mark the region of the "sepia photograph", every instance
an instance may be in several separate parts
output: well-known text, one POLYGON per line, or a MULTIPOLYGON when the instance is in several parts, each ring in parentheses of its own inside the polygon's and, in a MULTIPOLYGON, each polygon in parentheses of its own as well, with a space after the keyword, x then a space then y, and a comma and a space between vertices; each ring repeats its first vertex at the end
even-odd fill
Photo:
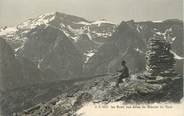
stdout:
POLYGON ((183 0, 0 0, 0 116, 104 116, 160 116, 164 115, 171 116, 184 116, 183 79, 184 44, 183 5, 183 0))

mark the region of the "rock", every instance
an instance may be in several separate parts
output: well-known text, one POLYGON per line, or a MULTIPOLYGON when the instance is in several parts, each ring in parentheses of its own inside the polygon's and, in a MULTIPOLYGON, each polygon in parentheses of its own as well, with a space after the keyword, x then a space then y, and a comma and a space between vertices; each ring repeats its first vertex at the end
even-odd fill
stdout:
POLYGON ((56 101, 58 102, 55 102, 55 99, 51 100, 49 103, 45 104, 40 104, 36 105, 33 107, 27 110, 23 110, 25 111, 23 113, 19 113, 16 115, 25 116, 29 116, 30 114, 35 116, 39 115, 40 116, 47 116, 45 115, 54 116, 67 116, 75 114, 75 112, 81 108, 84 104, 90 101, 91 101, 92 97, 92 95, 88 93, 84 93, 86 92, 82 93, 81 93, 73 97, 67 97, 65 96, 66 94, 62 96, 60 96, 58 100, 56 101), (53 104, 52 100, 53 101, 56 103, 53 104))
MULTIPOLYGON (((116 79, 115 78, 110 76, 105 76, 107 77, 101 77, 94 79, 89 80, 84 82, 85 83, 81 89, 71 96, 66 95, 69 93, 62 94, 56 98, 55 98, 44 104, 38 109, 25 115, 25 114, 20 113, 21 115, 20 116, 24 115, 25 116, 34 115, 38 114, 42 116, 43 114, 48 113, 47 115, 50 116, 71 116, 75 115, 76 111, 83 107, 85 104, 90 102, 95 103, 103 103, 107 104, 111 102, 115 102, 120 101, 127 103, 145 103, 166 102, 179 102, 183 96, 183 92, 182 87, 183 77, 172 77, 168 82, 164 83, 149 83, 144 80, 140 79, 132 80, 126 81, 128 82, 121 83, 119 88, 111 86, 114 81, 115 83, 116 79), (96 84, 91 86, 92 83, 96 84)), ((156 77, 160 79, 165 79, 165 77, 156 77)))
MULTIPOLYGON (((156 32, 160 32, 161 34, 165 34, 166 31, 170 29, 169 34, 170 36, 166 38, 168 41, 172 40, 171 44, 172 48, 172 50, 180 56, 184 56, 183 51, 184 51, 183 44, 183 21, 182 21, 166 20, 168 21, 159 22, 159 23, 149 21, 143 22, 136 22, 130 21, 124 22, 124 21, 119 25, 109 41, 105 42, 98 50, 98 51, 93 57, 88 60, 90 61, 86 64, 86 69, 89 74, 89 75, 98 74, 102 74, 110 72, 114 72, 118 70, 119 67, 120 69, 120 63, 123 58, 127 61, 127 64, 132 73, 138 73, 144 71, 146 63, 145 60, 146 46, 149 38, 153 36, 156 32)), ((179 60, 177 60, 176 69, 177 73, 183 74, 183 61, 179 60)))
POLYGON ((148 40, 146 56, 146 69, 149 74, 150 72, 150 76, 172 76, 176 75, 174 67, 175 67, 175 62, 176 62, 173 55, 170 51, 171 49, 171 45, 164 37, 164 35, 155 34, 155 35, 148 40))

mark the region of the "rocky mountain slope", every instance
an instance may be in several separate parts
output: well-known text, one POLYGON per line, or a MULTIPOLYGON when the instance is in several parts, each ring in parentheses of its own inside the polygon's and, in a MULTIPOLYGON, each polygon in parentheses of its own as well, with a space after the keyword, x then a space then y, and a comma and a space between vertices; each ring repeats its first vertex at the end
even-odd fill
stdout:
POLYGON ((16 56, 21 57, 34 63, 35 66, 40 69, 40 71, 44 72, 45 79, 49 79, 47 80, 50 81, 61 79, 67 80, 65 79, 79 78, 83 71, 83 64, 87 63, 89 59, 93 56, 100 46, 102 46, 111 36, 114 31, 115 31, 116 25, 110 22, 105 20, 93 21, 88 21, 83 18, 62 13, 56 12, 54 13, 48 13, 26 21, 17 25, 16 27, 5 27, 0 29, 0 36, 3 37, 14 50, 16 56), (52 75, 52 78, 48 77, 52 75))
POLYGON ((90 75, 101 74, 112 72, 114 72, 120 68, 120 63, 122 59, 125 59, 129 68, 132 73, 143 71, 145 70, 145 58, 146 46, 149 38, 151 38, 154 34, 163 35, 165 39, 171 43, 173 49, 172 53, 176 56, 176 55, 181 57, 174 57, 178 60, 176 66, 178 74, 183 72, 183 50, 184 50, 182 46, 183 44, 183 22, 178 20, 165 20, 167 21, 155 22, 135 22, 133 21, 123 22, 118 26, 117 30, 113 34, 110 40, 108 41, 98 49, 98 51, 89 61, 85 66, 86 73, 90 75))
POLYGON ((18 48, 24 45, 24 41, 27 37, 27 35, 26 34, 33 30, 37 28, 41 28, 45 26, 50 26, 59 30, 63 32, 73 43, 76 47, 84 56, 84 60, 86 60, 86 57, 90 57, 85 55, 91 51, 95 51, 95 49, 101 46, 104 42, 110 38, 116 27, 116 24, 113 23, 105 20, 93 21, 87 21, 86 19, 79 17, 62 13, 56 12, 54 13, 50 13, 42 15, 32 19, 28 19, 28 20, 22 23, 21 23, 15 27, 6 27, 1 29, 0 31, 0 35, 7 39, 10 42, 14 49, 18 48))
POLYGON ((32 61, 36 64, 41 71, 48 73, 48 71, 51 72, 55 73, 56 77, 50 77, 49 81, 61 79, 74 78, 79 76, 82 70, 82 56, 74 46, 71 41, 67 38, 63 32, 59 31, 59 30, 49 26, 50 27, 40 28, 36 28, 27 34, 28 40, 24 43, 24 47, 21 48, 17 50, 17 55, 19 56, 23 56, 32 61))
POLYGON ((164 78, 159 77, 158 76, 156 80, 152 80, 138 79, 139 78, 144 78, 144 76, 138 75, 140 76, 135 76, 128 81, 125 82, 121 84, 119 88, 115 87, 116 78, 111 75, 107 76, 95 78, 84 82, 78 82, 74 83, 77 85, 81 84, 80 85, 81 88, 76 89, 73 91, 69 91, 58 96, 54 98, 46 103, 41 103, 36 105, 17 114, 19 116, 40 115, 40 116, 44 115, 51 116, 64 116, 73 115, 80 116, 75 113, 87 103, 91 102, 95 104, 96 103, 102 103, 106 104, 114 102, 123 101, 126 103, 143 103, 162 102, 166 102, 170 101, 175 102, 179 102, 183 95, 182 90, 182 84, 183 78, 181 77, 172 77, 164 78))
MULTIPOLYGON (((15 51, 19 51, 19 49, 32 49, 32 54, 28 55, 29 60, 35 63, 40 69, 40 64, 45 56, 38 56, 41 58, 29 58, 30 57, 39 57, 33 54, 45 54, 51 47, 47 48, 49 44, 48 43, 54 39, 49 38, 55 38, 57 31, 61 31, 71 42, 74 45, 70 45, 77 50, 73 50, 78 53, 77 57, 82 58, 81 60, 77 60, 76 66, 83 71, 75 72, 78 73, 82 72, 83 77, 88 76, 101 74, 105 74, 110 72, 114 72, 121 66, 119 66, 121 59, 128 60, 128 65, 130 68, 132 73, 139 72, 144 70, 145 62, 145 55, 147 40, 155 34, 160 34, 164 35, 167 39, 167 41, 172 42, 173 53, 180 58, 177 60, 177 72, 182 73, 183 47, 183 22, 179 20, 168 20, 157 22, 150 21, 144 22, 136 22, 132 21, 122 22, 118 27, 114 24, 110 22, 105 20, 95 21, 87 21, 86 19, 62 13, 57 12, 55 13, 45 14, 40 16, 33 19, 30 19, 20 24, 13 28, 7 27, 1 30, 0 35, 4 37, 15 50, 15 51), (38 44, 43 44, 42 48, 36 47, 40 49, 39 51, 44 53, 34 52, 35 46, 33 50, 30 43, 30 46, 27 41, 34 40, 28 38, 45 38, 44 33, 40 31, 45 29, 45 33, 49 34, 48 39, 41 39, 37 42, 37 46, 41 46, 38 44), (46 46, 47 50, 43 48, 46 46), (31 34, 33 33, 39 33, 37 34, 31 34), (42 43, 43 40, 46 41, 42 43)), ((69 77, 75 74, 70 74, 69 74, 65 77, 69 77)), ((50 70, 53 72, 59 72, 54 70, 50 70)), ((28 51, 23 50, 25 54, 28 51)), ((63 74, 56 74, 60 76, 63 74)), ((69 59, 67 57, 63 59, 69 59)), ((72 70, 71 73, 75 73, 72 70)), ((67 70, 66 67, 63 69, 67 70)), ((75 56, 74 54, 71 56, 75 56)))
POLYGON ((19 87, 8 91, 1 92, 0 103, 1 104, 0 107, 1 110, 0 114, 3 116, 12 116, 14 112, 20 112, 24 109, 27 109, 37 104, 46 102, 55 97, 66 92, 70 92, 68 91, 74 90, 81 87, 79 85, 75 85, 73 84, 76 80, 72 81, 61 81, 45 83, 34 84, 30 85, 30 84, 23 87, 19 87))
POLYGON ((21 57, 15 56, 14 52, 10 46, 7 43, 4 39, 0 38, 0 84, 0 90, 2 91, 6 91, 10 90, 14 88, 25 86, 28 84, 33 84, 40 83, 44 82, 44 77, 41 71, 30 61, 23 57, 21 57))
POLYGON ((10 46, 6 43, 6 41, 1 38, 0 39, 0 90, 3 91, 11 88, 12 87, 16 87, 22 82, 18 82, 21 81, 23 79, 23 75, 21 73, 20 67, 21 67, 17 60, 16 59, 14 55, 13 51, 10 46))
POLYGON ((51 116, 70 115, 74 115, 81 108, 87 103, 91 102, 95 104, 96 103, 106 103, 104 104, 115 102, 136 103, 174 102, 179 102, 183 95, 182 89, 183 83, 183 76, 170 77, 164 78, 166 77, 157 76, 156 80, 152 80, 146 79, 145 75, 135 74, 137 75, 132 75, 130 79, 125 81, 126 82, 121 83, 119 87, 115 87, 115 82, 116 84, 118 74, 114 75, 106 75, 95 77, 88 79, 79 79, 71 81, 62 81, 33 85, 27 86, 23 88, 17 88, 11 91, 6 92, 2 93, 1 99, 0 99, 2 114, 4 116, 9 116, 17 114, 21 116, 27 116, 31 115, 40 116, 44 115, 51 116))

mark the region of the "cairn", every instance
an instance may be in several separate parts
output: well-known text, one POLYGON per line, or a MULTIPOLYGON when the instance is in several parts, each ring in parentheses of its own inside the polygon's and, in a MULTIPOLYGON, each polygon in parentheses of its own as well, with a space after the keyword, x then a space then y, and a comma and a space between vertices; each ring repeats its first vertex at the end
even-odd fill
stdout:
POLYGON ((171 48, 171 44, 167 41, 166 37, 162 34, 154 34, 148 41, 147 47, 146 58, 146 69, 149 75, 149 77, 162 76, 174 76, 176 74, 175 71, 174 67, 176 63, 175 58, 174 60, 174 55, 170 52, 171 48))

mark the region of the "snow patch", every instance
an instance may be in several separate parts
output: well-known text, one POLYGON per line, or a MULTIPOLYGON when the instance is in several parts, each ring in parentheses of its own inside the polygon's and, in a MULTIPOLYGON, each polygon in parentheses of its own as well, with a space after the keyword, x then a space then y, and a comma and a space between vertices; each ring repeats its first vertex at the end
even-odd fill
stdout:
POLYGON ((98 25, 99 28, 101 25, 102 24, 114 24, 112 25, 116 24, 109 21, 103 20, 98 20, 100 21, 96 21, 90 24, 98 25))
POLYGON ((164 34, 160 32, 156 32, 157 35, 162 35, 164 34))
POLYGON ((86 59, 84 63, 87 63, 91 57, 95 55, 94 50, 91 50, 86 53, 83 54, 86 56, 86 59))
POLYGON ((137 31, 140 33, 143 29, 143 27, 139 25, 137 25, 137 31))
POLYGON ((138 48, 135 48, 136 51, 140 53, 144 54, 144 52, 138 48))
POLYGON ((184 60, 184 57, 182 57, 176 54, 174 51, 170 50, 170 51, 174 56, 175 59, 180 60, 184 60))
POLYGON ((76 37, 70 37, 75 41, 73 42, 78 42, 79 38, 80 37, 74 36, 76 37))
POLYGON ((70 34, 65 31, 62 32, 68 37, 70 37, 70 34))
POLYGON ((102 37, 107 38, 112 36, 112 33, 111 32, 105 33, 101 33, 95 32, 97 33, 94 32, 92 33, 97 35, 97 37, 102 37))
POLYGON ((1 29, 0 32, 0 36, 2 36, 7 35, 8 37, 12 36, 18 31, 16 27, 8 27, 4 29, 1 29))
POLYGON ((55 19, 55 14, 53 13, 48 13, 43 15, 42 15, 34 19, 30 19, 22 23, 17 26, 19 29, 33 29, 37 26, 44 25, 48 25, 48 23, 55 19))
POLYGON ((151 21, 154 23, 162 23, 164 21, 160 20, 156 20, 158 21, 151 21))
POLYGON ((176 40, 176 37, 174 37, 172 38, 171 39, 172 42, 176 40))
POLYGON ((65 28, 66 26, 62 23, 60 24, 61 28, 65 28))
POLYGON ((174 43, 175 39, 176 41, 176 37, 169 37, 167 38, 169 42, 170 43, 172 43, 170 44, 174 43))
POLYGON ((92 37, 90 33, 87 33, 88 38, 91 40, 92 40, 92 37))
POLYGON ((74 23, 76 24, 87 25, 91 25, 91 23, 85 22, 81 21, 83 22, 74 23))
POLYGON ((41 68, 40 64, 45 60, 43 59, 39 59, 38 64, 38 66, 37 66, 39 70, 41 68))
POLYGON ((98 25, 99 28, 101 25, 102 24, 111 24, 115 25, 115 23, 109 21, 103 20, 98 20, 100 21, 95 21, 91 23, 82 21, 82 22, 75 23, 75 24, 88 25, 88 26, 93 25, 98 25))
POLYGON ((84 33, 84 30, 80 29, 74 29, 69 25, 67 25, 67 29, 73 33, 77 35, 80 35, 84 33))
POLYGON ((22 46, 14 49, 15 52, 18 52, 19 50, 24 48, 24 44, 28 38, 27 37, 23 37, 23 38, 18 37, 14 40, 22 41, 22 46))

